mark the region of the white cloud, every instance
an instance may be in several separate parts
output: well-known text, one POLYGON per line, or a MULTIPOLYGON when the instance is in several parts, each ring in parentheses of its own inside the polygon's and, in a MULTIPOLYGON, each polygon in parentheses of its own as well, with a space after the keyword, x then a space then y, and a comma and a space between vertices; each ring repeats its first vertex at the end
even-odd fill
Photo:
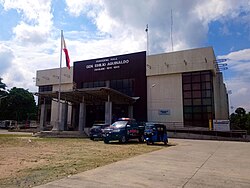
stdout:
POLYGON ((232 52, 228 54, 223 56, 219 56, 218 58, 227 58, 229 62, 227 62, 230 72, 230 76, 227 72, 223 73, 225 74, 225 80, 228 90, 232 90, 232 94, 228 97, 230 97, 231 105, 229 106, 234 106, 235 108, 239 107, 243 107, 247 110, 245 111, 250 111, 250 86, 249 82, 250 78, 250 49, 243 49, 245 50, 241 50, 234 52, 232 52))
MULTIPOLYGON (((86 1, 77 0, 73 1, 67 0, 66 2, 70 13, 75 16, 84 15, 89 17, 96 26, 100 32, 108 33, 113 38, 123 38, 129 41, 133 38, 136 39, 139 44, 140 48, 145 47, 146 39, 144 30, 147 23, 149 26, 149 47, 151 54, 171 51, 170 29, 171 25, 171 8, 173 13, 173 32, 174 50, 182 50, 188 48, 192 48, 199 47, 206 42, 206 38, 209 26, 212 21, 219 20, 222 22, 226 19, 235 19, 243 10, 248 11, 250 10, 249 6, 243 6, 250 3, 245 0, 236 1, 232 0, 228 1, 216 1, 218 0, 205 1, 191 0, 187 1, 175 0, 177 1, 160 0, 156 1, 152 0, 143 0, 139 1, 129 0, 125 1, 121 0, 111 1, 104 0, 86 1)), ((224 29, 224 33, 229 33, 224 29)))
POLYGON ((250 6, 249 8, 250 2, 247 0, 236 0, 238 1, 232 0, 221 1, 215 0, 210 0, 208 1, 198 1, 198 2, 194 8, 194 12, 198 17, 198 18, 204 22, 204 24, 207 24, 212 21, 218 20, 222 21, 226 19, 232 19, 237 18, 241 11, 250 11, 250 6))
POLYGON ((50 34, 53 24, 52 20, 53 16, 51 13, 51 0, 21 0, 23 1, 17 0, 2 0, 2 2, 3 6, 6 11, 13 9, 17 10, 22 17, 22 19, 17 26, 13 28, 13 32, 15 35, 15 42, 21 43, 22 45, 33 44, 40 44, 46 41, 50 34))
POLYGON ((0 75, 1 79, 3 76, 2 76, 8 69, 11 65, 12 63, 13 58, 14 60, 14 53, 12 49, 7 46, 3 44, 0 44, 0 75))
POLYGON ((239 79, 232 79, 228 81, 227 82, 227 86, 231 91, 232 89, 232 93, 233 94, 229 95, 229 100, 230 106, 232 106, 235 108, 231 109, 231 113, 235 111, 237 107, 242 107, 248 112, 250 112, 250 97, 249 95, 250 91, 250 87, 248 83, 249 82, 245 82, 239 79))

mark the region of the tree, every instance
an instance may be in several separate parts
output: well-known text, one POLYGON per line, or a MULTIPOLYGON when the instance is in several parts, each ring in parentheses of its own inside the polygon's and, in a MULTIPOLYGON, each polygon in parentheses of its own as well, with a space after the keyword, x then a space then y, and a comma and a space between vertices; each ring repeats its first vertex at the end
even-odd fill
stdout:
POLYGON ((230 116, 230 123, 232 128, 235 129, 243 129, 248 131, 249 134, 250 132, 250 113, 246 114, 246 112, 244 108, 240 107, 235 110, 235 113, 232 113, 230 116))
POLYGON ((5 96, 8 94, 6 90, 5 92, 6 86, 7 85, 2 82, 3 79, 0 77, 0 115, 2 111, 1 105, 2 106, 1 104, 3 100, 6 100, 4 99, 8 96, 5 96))
POLYGON ((1 81, 3 80, 0 76, 0 103, 1 101, 1 97, 5 96, 7 92, 5 91, 6 87, 6 84, 1 81))
POLYGON ((30 114, 36 114, 36 106, 33 94, 29 92, 29 91, 22 88, 17 88, 15 87, 11 89, 7 95, 7 96, 3 102, 2 100, 0 115, 0 119, 8 119, 20 121, 26 120, 32 115, 30 114))
POLYGON ((245 109, 241 107, 238 107, 235 111, 235 113, 239 116, 244 116, 246 113, 245 109))
POLYGON ((3 80, 0 76, 0 91, 3 90, 7 89, 6 88, 6 84, 1 81, 3 80))

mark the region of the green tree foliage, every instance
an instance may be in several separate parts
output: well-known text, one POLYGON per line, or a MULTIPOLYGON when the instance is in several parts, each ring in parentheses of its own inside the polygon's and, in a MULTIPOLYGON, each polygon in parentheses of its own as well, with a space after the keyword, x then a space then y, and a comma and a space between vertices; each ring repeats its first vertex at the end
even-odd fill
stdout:
POLYGON ((236 109, 235 112, 238 116, 242 116, 241 117, 245 115, 246 113, 245 109, 241 107, 240 107, 236 109))
POLYGON ((230 123, 232 128, 235 129, 240 129, 247 130, 249 135, 250 133, 250 113, 246 113, 245 109, 241 107, 240 107, 235 110, 235 113, 232 113, 230 116, 230 123))
POLYGON ((6 84, 1 81, 4 79, 0 78, 0 91, 3 90, 7 89, 6 88, 6 84))
POLYGON ((6 86, 6 84, 1 81, 3 80, 0 76, 0 101, 1 99, 1 98, 7 94, 6 90, 5 92, 6 86))
POLYGON ((7 119, 21 121, 28 120, 36 114, 36 106, 33 94, 29 92, 29 91, 22 88, 18 88, 14 87, 7 93, 7 97, 3 99, 0 108, 0 119, 7 119))

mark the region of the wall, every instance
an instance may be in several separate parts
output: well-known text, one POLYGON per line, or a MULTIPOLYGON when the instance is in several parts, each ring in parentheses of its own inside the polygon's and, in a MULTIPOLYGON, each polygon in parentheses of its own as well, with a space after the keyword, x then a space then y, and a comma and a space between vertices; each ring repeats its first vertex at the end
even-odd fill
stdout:
POLYGON ((215 75, 215 62, 214 64, 215 58, 212 46, 205 48, 201 48, 182 51, 168 53, 153 55, 148 56, 147 59, 147 73, 146 71, 147 76, 178 73, 189 72, 199 71, 206 70, 213 70, 213 71, 215 75))
MULTIPOLYGON (((36 76, 36 86, 51 85, 58 85, 59 83, 59 79, 60 69, 58 68, 54 69, 40 70, 38 70, 36 76)), ((61 75, 62 75, 61 79, 61 83, 64 84, 69 83, 73 83, 73 66, 70 70, 66 67, 65 67, 61 69, 61 75)))
POLYGON ((224 83, 223 82, 223 76, 221 72, 218 72, 214 78, 213 82, 214 84, 214 95, 215 115, 215 119, 220 120, 228 119, 229 118, 228 97, 226 87, 224 83))
MULTIPOLYGON (((54 69, 40 70, 37 71, 36 80, 36 86, 52 85, 53 87, 52 91, 58 91, 59 89, 59 79, 60 69, 58 68, 54 69)), ((61 69, 61 91, 63 91, 72 90, 73 86, 73 68, 72 66, 70 70, 66 67, 65 67, 61 69)), ((54 126, 57 120, 58 116, 58 104, 56 101, 52 101, 51 108, 51 121, 50 123, 53 127, 54 126)), ((68 124, 70 124, 71 120, 71 113, 72 107, 70 104, 68 107, 68 124)))
POLYGON ((182 88, 182 79, 181 74, 170 74, 170 75, 148 76, 147 79, 147 92, 148 100, 147 98, 148 104, 148 121, 165 122, 183 122, 183 111, 182 88), (164 109, 170 111, 170 115, 159 115, 159 110, 164 110, 164 109))
POLYGON ((182 85, 182 73, 187 72, 191 72, 207 70, 212 70, 214 77, 216 74, 216 68, 215 57, 214 52, 212 47, 206 47, 208 48, 203 48, 167 53, 147 56, 146 72, 147 78, 148 110, 148 121, 173 122, 182 122, 178 125, 183 125, 183 108, 182 85), (159 109, 163 109, 170 110, 170 115, 159 115, 159 109))
MULTIPOLYGON (((51 108, 51 122, 50 122, 53 127, 57 121, 58 117, 58 103, 56 101, 52 101, 51 108)), ((67 83, 69 84, 62 84, 61 87, 61 91, 63 91, 72 90, 73 84, 71 83, 67 83)), ((70 103, 68 106, 68 111, 67 124, 70 124, 71 122, 71 115, 72 107, 70 103)), ((59 85, 53 85, 53 91, 58 91, 59 87, 59 85)))

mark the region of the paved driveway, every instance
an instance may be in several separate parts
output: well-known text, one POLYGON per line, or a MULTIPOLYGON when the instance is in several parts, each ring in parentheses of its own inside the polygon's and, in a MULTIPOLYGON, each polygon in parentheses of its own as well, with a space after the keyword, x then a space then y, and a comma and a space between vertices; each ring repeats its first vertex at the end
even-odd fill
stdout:
POLYGON ((136 157, 121 161, 85 172, 40 186, 37 187, 42 188, 72 188, 89 187, 94 188, 107 187, 130 188, 136 188, 153 187, 157 188, 176 187, 216 187, 220 188, 227 187, 243 187, 250 188, 250 143, 242 142, 214 141, 171 139, 169 141, 177 146, 168 147, 159 151, 141 155, 136 157))

